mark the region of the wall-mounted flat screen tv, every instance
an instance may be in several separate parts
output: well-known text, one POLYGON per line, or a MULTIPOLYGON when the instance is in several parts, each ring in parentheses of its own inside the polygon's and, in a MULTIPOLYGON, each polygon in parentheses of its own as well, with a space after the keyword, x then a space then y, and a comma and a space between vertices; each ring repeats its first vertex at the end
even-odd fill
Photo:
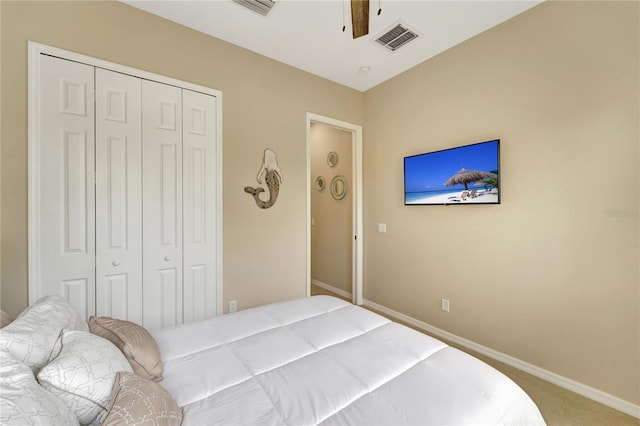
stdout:
POLYGON ((404 159, 404 189, 405 205, 439 205, 462 204, 500 204, 500 197, 499 140, 489 141, 406 157, 404 159))

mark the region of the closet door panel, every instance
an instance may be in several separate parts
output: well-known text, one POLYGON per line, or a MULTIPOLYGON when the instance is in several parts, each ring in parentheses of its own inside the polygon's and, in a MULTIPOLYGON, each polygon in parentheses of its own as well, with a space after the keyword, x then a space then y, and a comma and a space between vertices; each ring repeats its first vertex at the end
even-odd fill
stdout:
POLYGON ((187 90, 183 90, 183 115, 184 195, 183 221, 184 259, 184 323, 207 319, 216 315, 215 258, 216 260, 215 241, 216 210, 215 201, 215 181, 216 173, 215 140, 217 133, 215 126, 215 97, 187 90))
POLYGON ((182 279, 183 275, 182 250, 182 106, 181 89, 171 86, 144 80, 142 86, 143 190, 143 325, 153 330, 182 323, 183 317, 182 279))
POLYGON ((36 280, 37 296, 52 294, 63 296, 85 318, 95 313, 95 230, 94 211, 95 207, 94 174, 94 67, 53 57, 41 55, 38 91, 40 102, 37 119, 39 132, 38 197, 39 207, 37 220, 38 244, 40 266, 36 280))
POLYGON ((141 93, 142 87, 140 79, 119 73, 97 68, 96 73, 96 279, 96 313, 100 316, 107 316, 142 323, 142 192, 141 93))

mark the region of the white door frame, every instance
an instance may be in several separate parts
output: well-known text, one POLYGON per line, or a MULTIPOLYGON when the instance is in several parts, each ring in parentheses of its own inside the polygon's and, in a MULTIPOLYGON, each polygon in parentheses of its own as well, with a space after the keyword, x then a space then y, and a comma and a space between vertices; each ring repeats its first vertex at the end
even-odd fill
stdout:
POLYGON ((29 304, 34 303, 41 282, 39 253, 37 247, 41 231, 38 225, 40 178, 38 167, 40 156, 39 147, 40 137, 38 123, 38 113, 40 104, 38 83, 40 76, 40 63, 39 58, 41 54, 48 55, 138 77, 143 79, 155 81, 214 96, 216 100, 216 142, 214 147, 216 156, 216 197, 215 201, 216 227, 216 267, 215 276, 217 301, 216 306, 216 315, 222 315, 223 311, 223 255, 222 190, 222 92, 218 90, 106 61, 65 50, 30 41, 28 45, 28 149, 28 219, 29 223, 28 240, 28 290, 29 304))
POLYGON ((306 292, 307 296, 311 296, 311 175, 310 129, 312 123, 324 124, 352 133, 352 140, 353 192, 353 224, 352 228, 354 241, 352 259, 352 302, 357 305, 363 305, 363 226, 362 153, 362 126, 324 116, 312 113, 307 113, 306 124, 307 136, 306 140, 307 170, 307 239, 306 292))

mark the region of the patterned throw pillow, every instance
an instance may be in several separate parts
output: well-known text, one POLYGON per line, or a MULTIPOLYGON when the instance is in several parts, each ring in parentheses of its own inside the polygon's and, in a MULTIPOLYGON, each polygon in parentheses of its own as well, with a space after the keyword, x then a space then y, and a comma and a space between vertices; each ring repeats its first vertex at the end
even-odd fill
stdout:
POLYGON ((56 347, 62 329, 88 331, 87 325, 73 308, 62 298, 58 296, 45 296, 32 305, 28 307, 11 323, 0 330, 0 349, 7 352, 16 359, 29 366, 34 373, 44 366, 49 360, 51 356, 59 350, 59 343, 56 347))
POLYGON ((43 389, 37 382, 30 367, 13 358, 4 351, 0 353, 0 425, 78 425, 78 420, 74 413, 59 398, 43 389))
POLYGON ((132 372, 128 362, 120 350, 107 340, 86 332, 64 330, 62 338, 62 348, 58 356, 43 368, 37 375, 38 380, 44 388, 61 399, 74 412, 81 424, 87 424, 99 421, 106 415, 106 408, 109 403, 116 375, 120 371, 132 372))
POLYGON ((107 317, 91 317, 89 321, 89 328, 92 333, 109 340, 121 350, 131 365, 135 373, 145 378, 156 381, 162 380, 163 368, 160 352, 155 340, 148 331, 141 326, 131 322, 107 317))
POLYGON ((180 426, 182 419, 182 412, 172 396, 159 384, 143 378, 133 373, 118 372, 113 390, 111 406, 102 426, 136 425, 163 426, 180 426))

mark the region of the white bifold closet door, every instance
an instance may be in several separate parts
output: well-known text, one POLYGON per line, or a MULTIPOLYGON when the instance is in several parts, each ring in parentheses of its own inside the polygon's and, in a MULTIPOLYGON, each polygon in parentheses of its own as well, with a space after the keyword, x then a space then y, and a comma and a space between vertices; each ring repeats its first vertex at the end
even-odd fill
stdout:
POLYGON ((38 248, 30 291, 31 302, 44 295, 57 294, 69 301, 84 318, 95 315, 124 319, 155 329, 210 318, 217 314, 217 238, 216 171, 217 103, 213 96, 72 61, 41 55, 38 86, 37 132, 37 205, 33 208, 36 225, 30 232, 37 234, 33 245, 38 248))
POLYGON ((59 295, 69 301, 84 318, 95 314, 95 231, 94 150, 94 67, 46 56, 41 56, 39 89, 40 112, 37 117, 40 142, 39 147, 39 175, 37 224, 31 232, 39 233, 38 255, 40 266, 37 271, 40 295, 59 295))
POLYGON ((96 315, 122 318, 142 325, 142 201, 141 88, 141 79, 96 67, 96 154, 95 158, 96 170, 96 315))
POLYGON ((175 325, 181 322, 182 316, 182 146, 182 97, 180 88, 144 80, 142 84, 143 100, 143 124, 142 128, 143 146, 143 231, 144 321, 145 327, 155 329, 175 325))
POLYGON ((183 272, 183 323, 199 321, 216 315, 215 260, 217 256, 215 240, 215 213, 217 209, 214 197, 206 195, 214 193, 216 156, 214 147, 211 141, 215 139, 215 99, 211 96, 183 89, 183 177, 185 181, 183 193, 183 249, 184 255, 183 272))
POLYGON ((208 196, 212 192, 215 179, 215 153, 211 141, 214 137, 215 102, 212 96, 149 81, 142 81, 143 97, 143 211, 144 323, 147 328, 154 329, 200 320, 214 316, 216 311, 215 276, 215 210, 214 197, 208 196))

